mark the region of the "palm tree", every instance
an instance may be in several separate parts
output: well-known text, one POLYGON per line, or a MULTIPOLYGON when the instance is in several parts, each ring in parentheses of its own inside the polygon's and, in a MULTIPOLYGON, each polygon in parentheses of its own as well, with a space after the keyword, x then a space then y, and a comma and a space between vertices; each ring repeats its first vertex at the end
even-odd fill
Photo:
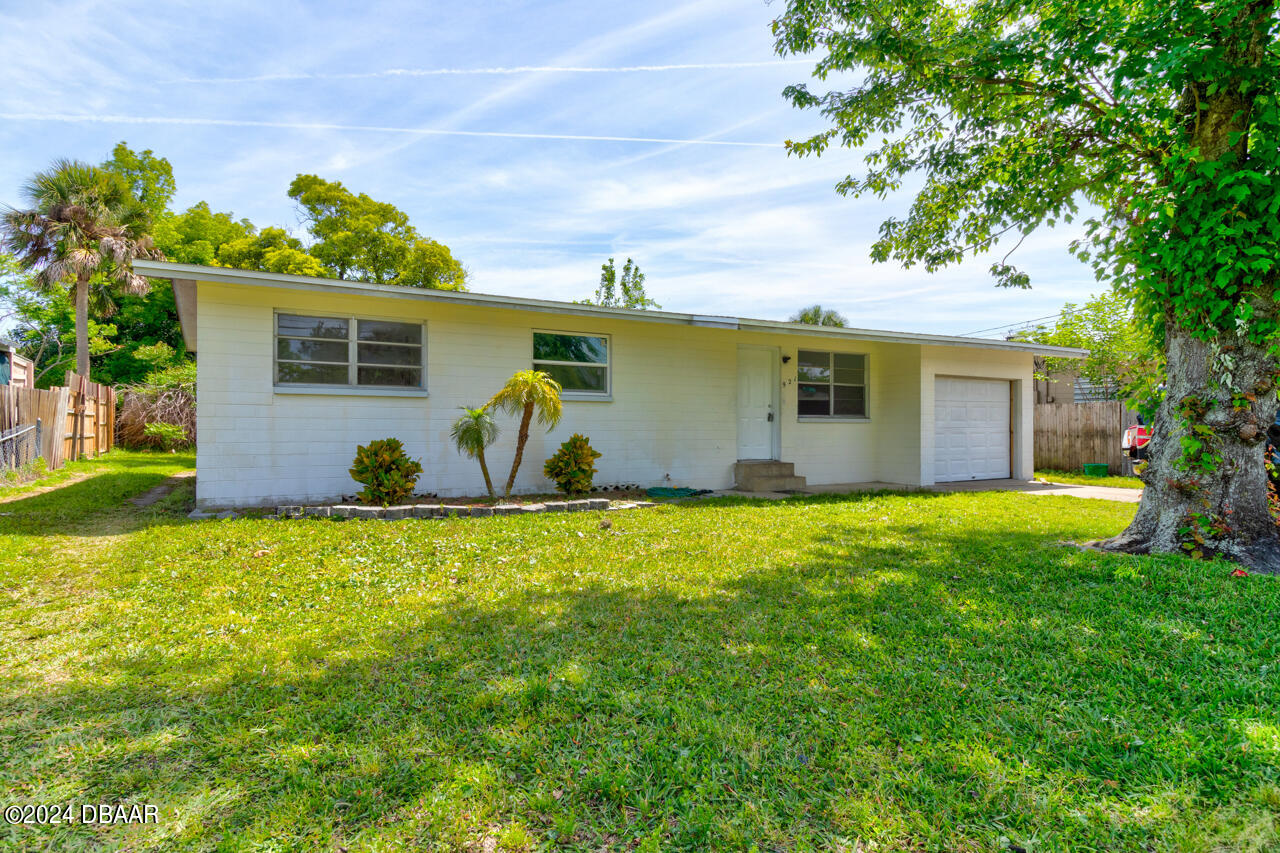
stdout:
POLYGON ((22 188, 30 210, 6 209, 2 218, 3 242, 23 269, 34 271, 36 283, 49 290, 72 284, 75 306, 77 373, 89 377, 88 313, 91 281, 97 275, 127 293, 141 294, 149 290, 149 280, 132 272, 132 261, 138 258, 163 258, 148 236, 149 214, 120 175, 79 161, 59 159, 46 171, 38 173, 22 188))
POLYGON ((482 471, 489 496, 493 498, 495 494, 484 453, 486 448, 495 442, 498 436, 498 426, 485 407, 471 408, 462 406, 464 414, 455 421, 451 429, 451 435, 459 451, 468 457, 478 459, 482 471))
POLYGON ((545 372, 530 370, 517 371, 498 392, 486 403, 485 408, 496 408, 511 414, 521 413, 521 418, 514 460, 505 486, 504 497, 510 497, 529 434, 530 423, 536 412, 540 424, 546 425, 549 431, 557 425, 562 416, 561 385, 545 372))
POLYGON ((847 321, 843 316, 834 310, 823 308, 819 303, 803 309, 789 319, 794 322, 812 325, 835 327, 846 327, 847 321))

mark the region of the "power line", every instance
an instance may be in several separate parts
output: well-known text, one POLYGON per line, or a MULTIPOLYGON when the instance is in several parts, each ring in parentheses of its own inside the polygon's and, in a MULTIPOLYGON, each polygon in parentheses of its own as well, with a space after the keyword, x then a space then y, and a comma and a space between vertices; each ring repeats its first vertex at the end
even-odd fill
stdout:
POLYGON ((1053 315, 1049 315, 1025 321, 1011 323, 979 330, 972 332, 965 333, 962 337, 967 337, 976 336, 988 332, 999 331, 1012 328, 1029 326, 1031 324, 1045 320, 1056 319, 1064 316, 1067 312, 1061 311, 1053 315))

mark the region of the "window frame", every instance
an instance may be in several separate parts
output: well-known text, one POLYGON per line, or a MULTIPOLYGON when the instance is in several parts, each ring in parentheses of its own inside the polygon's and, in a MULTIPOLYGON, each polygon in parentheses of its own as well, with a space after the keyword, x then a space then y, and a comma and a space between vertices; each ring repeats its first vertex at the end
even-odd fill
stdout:
POLYGON ((871 361, 869 353, 797 347, 796 356, 797 371, 796 378, 796 416, 798 422, 829 423, 836 422, 863 423, 871 420, 870 376, 871 372, 871 361), (812 353, 825 353, 829 358, 829 367, 831 378, 827 385, 831 389, 829 401, 834 406, 835 393, 834 388, 837 384, 846 387, 859 387, 863 389, 864 415, 839 415, 833 414, 823 415, 799 414, 800 398, 800 385, 805 384, 817 384, 800 379, 799 375, 800 363, 800 355, 801 351, 812 353), (859 356, 863 359, 863 382, 861 386, 835 382, 835 372, 834 359, 836 355, 859 356))
MULTIPOLYGON (((331 312, 310 312, 305 309, 287 309, 277 308, 273 310, 272 349, 272 385, 275 393, 292 394, 320 394, 378 396, 428 396, 428 325, 426 320, 416 322, 400 317, 346 314, 331 312), (295 335, 280 335, 279 320, 281 315, 344 321, 348 323, 347 338, 347 360, 343 362, 309 362, 319 364, 344 364, 347 368, 347 383, 341 384, 279 382, 279 340, 283 338, 293 340, 342 341, 337 338, 305 338, 295 335), (421 344, 385 344, 391 346, 418 347, 420 351, 420 363, 416 365, 363 364, 358 361, 359 331, 358 325, 361 321, 394 323, 421 327, 421 344), (362 367, 417 367, 421 372, 418 386, 363 385, 358 383, 358 370, 362 367)), ((284 359, 284 363, 309 363, 302 360, 284 359)))
POLYGON ((530 332, 530 348, 532 369, 539 370, 539 365, 543 364, 561 366, 584 366, 603 367, 605 372, 605 391, 587 391, 575 389, 564 389, 561 393, 561 400, 596 402, 610 402, 613 398, 612 372, 613 360, 613 348, 612 335, 600 333, 533 328, 530 332), (605 363, 560 361, 534 358, 535 338, 537 334, 545 334, 562 336, 598 338, 605 340, 605 363))

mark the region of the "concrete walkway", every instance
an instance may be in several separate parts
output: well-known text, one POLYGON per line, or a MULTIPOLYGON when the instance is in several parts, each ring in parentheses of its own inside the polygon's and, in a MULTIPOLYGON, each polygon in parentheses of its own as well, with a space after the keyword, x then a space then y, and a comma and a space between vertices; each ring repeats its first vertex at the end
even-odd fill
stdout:
POLYGON ((973 481, 938 484, 927 488, 935 491, 952 492, 975 491, 1014 491, 1037 495, 1057 495, 1135 503, 1141 501, 1142 489, 1056 483, 1039 481, 1004 480, 973 481))
MULTIPOLYGON (((1142 489, 1080 485, 1001 479, 938 484, 917 489, 921 491, 954 492, 1000 491, 1015 491, 1034 495, 1063 496, 1134 503, 1140 502, 1142 489)), ((877 482, 862 482, 812 485, 797 493, 767 492, 750 492, 734 490, 715 491, 711 496, 732 496, 777 499, 810 494, 842 494, 886 490, 913 491, 913 487, 900 484, 877 482)))

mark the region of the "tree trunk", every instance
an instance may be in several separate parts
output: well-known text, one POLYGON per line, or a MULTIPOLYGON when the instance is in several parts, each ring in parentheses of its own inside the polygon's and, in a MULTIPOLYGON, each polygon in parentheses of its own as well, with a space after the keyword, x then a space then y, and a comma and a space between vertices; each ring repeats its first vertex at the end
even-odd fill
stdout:
POLYGON ((1136 517, 1123 534, 1096 544, 1103 549, 1131 553, 1176 553, 1205 557, 1224 557, 1265 573, 1280 574, 1280 537, 1268 507, 1267 478, 1264 462, 1267 430, 1277 414, 1277 364, 1264 347, 1230 335, 1202 342, 1169 320, 1166 337, 1167 387, 1152 428, 1148 465, 1142 476, 1145 486, 1136 517))
POLYGON ((483 475, 489 497, 491 498, 495 497, 494 490, 485 457, 483 446, 478 451, 477 456, 483 475))
POLYGON ((505 488, 504 497, 509 498, 520 466, 522 461, 523 451, 529 435, 529 428, 534 408, 533 403, 526 403, 518 433, 515 455, 508 479, 505 488))
MULTIPOLYGON (((1134 521, 1121 535, 1098 544, 1105 549, 1133 553, 1181 553, 1204 557, 1223 557, 1269 574, 1280 574, 1280 537, 1269 510, 1265 462, 1266 434, 1277 413, 1277 363, 1265 347, 1252 343, 1239 332, 1220 332, 1208 341, 1193 338, 1170 309, 1165 316, 1166 391, 1154 421, 1143 495, 1134 521)), ((1263 89, 1245 85, 1245 75, 1188 83, 1179 106, 1188 141, 1200 161, 1217 161, 1223 170, 1257 167, 1249 164, 1249 132, 1253 101, 1263 89)), ((1227 64, 1238 69, 1259 69, 1269 48, 1274 1, 1264 0, 1226 9, 1213 33, 1227 64)), ((1251 294, 1254 317, 1275 317, 1274 283, 1268 287, 1237 281, 1238 293, 1251 294)), ((1212 296, 1217 285, 1206 280, 1203 289, 1212 296)))
POLYGON ((90 374, 88 315, 89 279, 87 274, 82 273, 78 276, 75 287, 74 299, 75 303, 75 324, 77 373, 88 379, 90 374))

